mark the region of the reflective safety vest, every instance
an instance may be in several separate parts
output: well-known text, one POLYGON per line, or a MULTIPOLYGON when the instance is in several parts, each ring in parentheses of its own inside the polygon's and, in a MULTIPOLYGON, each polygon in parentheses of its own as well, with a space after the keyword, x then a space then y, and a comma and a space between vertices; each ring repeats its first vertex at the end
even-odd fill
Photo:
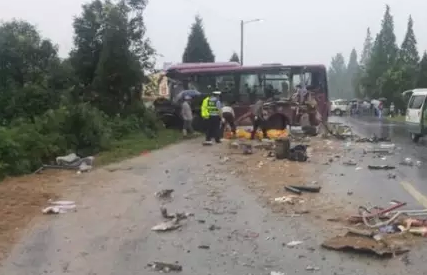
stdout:
POLYGON ((201 114, 202 118, 208 118, 211 116, 219 115, 219 109, 217 108, 217 104, 218 100, 219 99, 208 96, 203 100, 201 108, 201 114))

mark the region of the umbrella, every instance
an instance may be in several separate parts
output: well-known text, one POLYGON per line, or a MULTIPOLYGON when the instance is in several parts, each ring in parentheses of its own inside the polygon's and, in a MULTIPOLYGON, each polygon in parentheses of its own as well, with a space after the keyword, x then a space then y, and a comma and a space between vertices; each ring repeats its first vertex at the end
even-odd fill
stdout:
POLYGON ((201 95, 201 93, 199 91, 195 90, 184 90, 180 92, 176 95, 175 100, 176 101, 178 101, 182 99, 187 96, 194 97, 201 95))

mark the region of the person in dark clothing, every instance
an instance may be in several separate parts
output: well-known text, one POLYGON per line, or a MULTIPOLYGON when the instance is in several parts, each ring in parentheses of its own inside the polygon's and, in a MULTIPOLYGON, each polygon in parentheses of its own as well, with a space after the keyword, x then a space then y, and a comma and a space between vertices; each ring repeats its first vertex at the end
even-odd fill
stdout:
POLYGON ((267 133, 267 113, 263 110, 264 101, 260 100, 258 100, 252 108, 251 111, 251 118, 253 126, 253 129, 251 133, 251 140, 254 140, 255 138, 256 133, 259 128, 261 128, 263 134, 263 138, 268 138, 267 133))

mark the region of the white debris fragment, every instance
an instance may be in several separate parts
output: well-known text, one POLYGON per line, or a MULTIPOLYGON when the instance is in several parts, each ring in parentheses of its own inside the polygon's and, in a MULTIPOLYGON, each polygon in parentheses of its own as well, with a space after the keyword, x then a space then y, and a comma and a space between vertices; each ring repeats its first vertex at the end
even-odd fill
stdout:
POLYGON ((356 171, 364 169, 361 167, 356 167, 355 169, 356 171))
POLYGON ((66 213, 70 211, 75 211, 76 209, 76 205, 74 201, 49 201, 50 206, 47 207, 42 210, 42 213, 45 214, 62 214, 66 213))
POLYGON ((306 269, 308 271, 318 271, 321 269, 319 267, 307 266, 306 269))
POLYGON ((286 274, 282 272, 272 271, 271 270, 270 275, 284 275, 286 274))
POLYGON ((292 248, 297 246, 303 243, 302 241, 292 241, 288 243, 287 242, 286 246, 292 248))

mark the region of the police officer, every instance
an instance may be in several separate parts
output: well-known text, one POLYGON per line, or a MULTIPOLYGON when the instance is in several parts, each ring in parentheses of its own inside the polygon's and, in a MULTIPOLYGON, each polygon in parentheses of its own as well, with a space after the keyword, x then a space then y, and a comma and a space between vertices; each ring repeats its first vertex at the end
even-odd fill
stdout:
POLYGON ((220 143, 220 129, 222 118, 220 97, 221 93, 220 91, 213 91, 210 96, 207 97, 203 100, 201 108, 201 117, 205 120, 206 126, 205 124, 206 132, 206 139, 205 144, 212 144, 212 138, 214 138, 216 143, 220 143))

